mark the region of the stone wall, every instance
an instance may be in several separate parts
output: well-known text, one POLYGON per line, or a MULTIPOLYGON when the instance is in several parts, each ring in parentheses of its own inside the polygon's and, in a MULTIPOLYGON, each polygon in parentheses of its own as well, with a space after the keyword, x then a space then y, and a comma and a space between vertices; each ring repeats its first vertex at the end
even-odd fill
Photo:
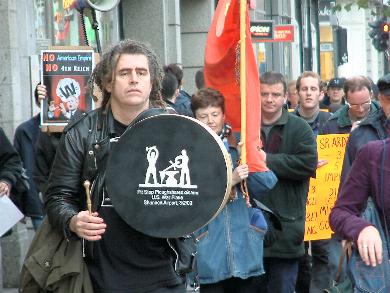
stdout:
MULTIPOLYGON (((1 30, 0 39, 0 126, 2 127, 11 141, 13 141, 13 134, 16 127, 22 122, 31 118, 31 94, 29 60, 29 56, 35 53, 35 45, 33 15, 33 1, 29 0, 2 0, 0 3, 0 26, 1 30)), ((29 235, 25 224, 19 224, 14 227, 14 231, 12 235, 1 239, 0 281, 0 290, 2 284, 6 287, 17 287, 18 283, 20 267, 29 244, 29 235)))
POLYGON ((12 139, 14 131, 17 125, 31 117, 31 95, 29 61, 29 56, 35 52, 34 24, 31 15, 33 8, 33 2, 29 0, 11 1, 13 0, 2 0, 0 3, 0 25, 2 33, 0 35, 0 126, 3 127, 7 135, 12 139))

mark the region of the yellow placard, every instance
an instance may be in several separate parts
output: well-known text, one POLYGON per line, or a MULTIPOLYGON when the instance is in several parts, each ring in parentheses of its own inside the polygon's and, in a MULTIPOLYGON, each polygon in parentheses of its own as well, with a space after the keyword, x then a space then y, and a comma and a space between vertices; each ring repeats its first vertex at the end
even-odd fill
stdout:
POLYGON ((327 135, 317 135, 317 148, 319 160, 327 160, 327 164, 317 169, 316 178, 311 178, 306 207, 305 236, 304 241, 312 240, 329 239, 333 233, 329 226, 329 214, 337 198, 340 179, 346 144, 348 139, 349 134, 331 134, 327 135))

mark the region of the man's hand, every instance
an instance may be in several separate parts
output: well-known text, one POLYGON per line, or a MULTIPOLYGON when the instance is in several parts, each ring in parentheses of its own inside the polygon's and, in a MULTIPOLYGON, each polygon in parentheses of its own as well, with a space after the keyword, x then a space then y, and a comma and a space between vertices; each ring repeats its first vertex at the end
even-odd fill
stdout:
POLYGON ((41 84, 39 84, 38 86, 37 84, 37 87, 38 99, 41 104, 41 101, 46 99, 47 93, 46 86, 41 84))
POLYGON ((4 181, 0 181, 0 196, 7 195, 5 196, 9 196, 10 194, 11 188, 10 184, 4 181))
POLYGON ((358 128, 361 122, 361 120, 357 121, 356 120, 353 124, 352 122, 352 126, 350 131, 352 131, 357 128, 358 128))
POLYGON ((90 215, 88 211, 81 211, 76 215, 71 218, 69 225, 70 230, 72 231, 80 237, 85 239, 89 241, 96 241, 101 239, 104 232, 105 234, 106 225, 103 220, 103 219, 99 217, 97 212, 95 212, 90 215))
POLYGON ((326 160, 318 160, 317 167, 317 169, 321 167, 326 165, 327 163, 328 165, 328 161, 326 160))
POLYGON ((368 226, 363 229, 360 233, 358 237, 357 243, 360 256, 367 266, 369 265, 374 266, 382 263, 382 243, 379 232, 374 226, 368 226))
POLYGON ((243 164, 236 167, 233 172, 232 181, 233 186, 237 184, 248 177, 249 173, 249 169, 247 164, 243 164))

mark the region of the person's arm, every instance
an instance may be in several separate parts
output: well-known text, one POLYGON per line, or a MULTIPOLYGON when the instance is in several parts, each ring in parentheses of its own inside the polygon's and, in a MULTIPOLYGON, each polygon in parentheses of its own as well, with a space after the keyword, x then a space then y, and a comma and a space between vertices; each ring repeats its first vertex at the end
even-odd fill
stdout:
MULTIPOLYGON (((309 125, 304 121, 298 118, 293 121, 299 125, 293 129, 296 130, 293 134, 286 134, 293 137, 290 144, 291 152, 287 153, 267 153, 267 165, 275 174, 279 179, 300 180, 304 180, 311 176, 315 175, 317 164, 317 155, 316 142, 312 131, 309 125)), ((283 130, 288 132, 288 129, 283 130)))
POLYGON ((232 186, 234 186, 239 183, 243 180, 247 178, 249 174, 249 169, 247 164, 243 164, 238 166, 233 170, 232 179, 232 186))
POLYGON ((234 169, 232 173, 232 180, 231 189, 229 197, 230 200, 232 200, 236 199, 237 195, 237 189, 235 188, 239 188, 239 185, 238 184, 242 181, 248 178, 249 173, 249 169, 247 164, 241 164, 243 165, 239 165, 235 168, 234 169))
POLYGON ((20 170, 21 166, 21 161, 19 156, 17 152, 5 134, 2 128, 0 128, 0 196, 5 195, 9 196, 12 186, 16 184, 17 179, 17 175, 20 170))
MULTIPOLYGON (((257 198, 261 197, 265 193, 274 187, 277 182, 277 178, 275 174, 270 170, 263 172, 250 172, 247 163, 245 166, 246 176, 237 182, 238 183, 247 178, 247 184, 249 195, 257 198)), ((241 157, 241 150, 243 143, 239 142, 237 145, 238 156, 241 157)), ((263 155, 264 161, 266 161, 266 155, 264 151, 260 150, 263 155)), ((236 167, 235 171, 238 169, 236 167)))
POLYGON ((83 133, 88 133, 88 128, 85 132, 72 128, 67 133, 63 134, 57 150, 49 179, 48 188, 46 194, 45 206, 49 220, 53 227, 63 232, 67 238, 76 235, 89 241, 100 240, 102 235, 105 231, 105 225, 102 218, 98 217, 97 212, 90 215, 88 211, 83 210, 84 196, 85 192, 83 187, 82 176, 82 168, 84 160, 83 133))
POLYGON ((270 190, 276 185, 278 179, 277 178, 275 174, 271 171, 268 171, 264 172, 251 172, 247 180, 248 186, 248 191, 250 196, 260 200, 263 195, 270 190))
MULTIPOLYGON (((371 150, 370 147, 363 147, 354 161, 348 176, 346 180, 339 191, 339 196, 329 216, 331 229, 344 238, 355 242, 362 258, 367 264, 375 265, 377 261, 381 262, 381 255, 382 245, 378 230, 364 219, 360 217, 361 213, 366 206, 368 198, 374 192, 372 186, 372 179, 369 165, 371 161, 377 161, 377 158, 372 158, 370 154, 371 150)), ((381 163, 378 161, 376 167, 381 163)))

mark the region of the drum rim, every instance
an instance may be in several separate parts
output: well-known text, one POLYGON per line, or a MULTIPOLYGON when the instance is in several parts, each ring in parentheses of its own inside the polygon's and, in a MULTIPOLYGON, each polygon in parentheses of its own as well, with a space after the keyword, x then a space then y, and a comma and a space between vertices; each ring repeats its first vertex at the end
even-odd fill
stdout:
MULTIPOLYGON (((177 114, 169 113, 159 113, 159 114, 148 116, 136 121, 136 122, 129 125, 119 138, 118 140, 119 142, 120 138, 132 129, 147 120, 154 119, 157 117, 166 116, 175 117, 179 119, 185 119, 194 122, 200 126, 208 132, 214 139, 217 143, 222 154, 225 162, 226 170, 226 178, 225 193, 222 201, 219 207, 211 218, 205 223, 194 231, 198 230, 210 223, 214 219, 218 216, 228 202, 230 193, 232 188, 233 166, 231 158, 229 153, 225 145, 221 139, 210 127, 198 120, 192 117, 177 114)), ((107 161, 107 165, 109 167, 113 152, 110 152, 107 161)), ((178 235, 177 237, 186 236, 184 235, 178 235)), ((143 231, 139 231, 145 234, 148 234, 143 231)), ((116 209, 119 216, 122 217, 116 209)))

